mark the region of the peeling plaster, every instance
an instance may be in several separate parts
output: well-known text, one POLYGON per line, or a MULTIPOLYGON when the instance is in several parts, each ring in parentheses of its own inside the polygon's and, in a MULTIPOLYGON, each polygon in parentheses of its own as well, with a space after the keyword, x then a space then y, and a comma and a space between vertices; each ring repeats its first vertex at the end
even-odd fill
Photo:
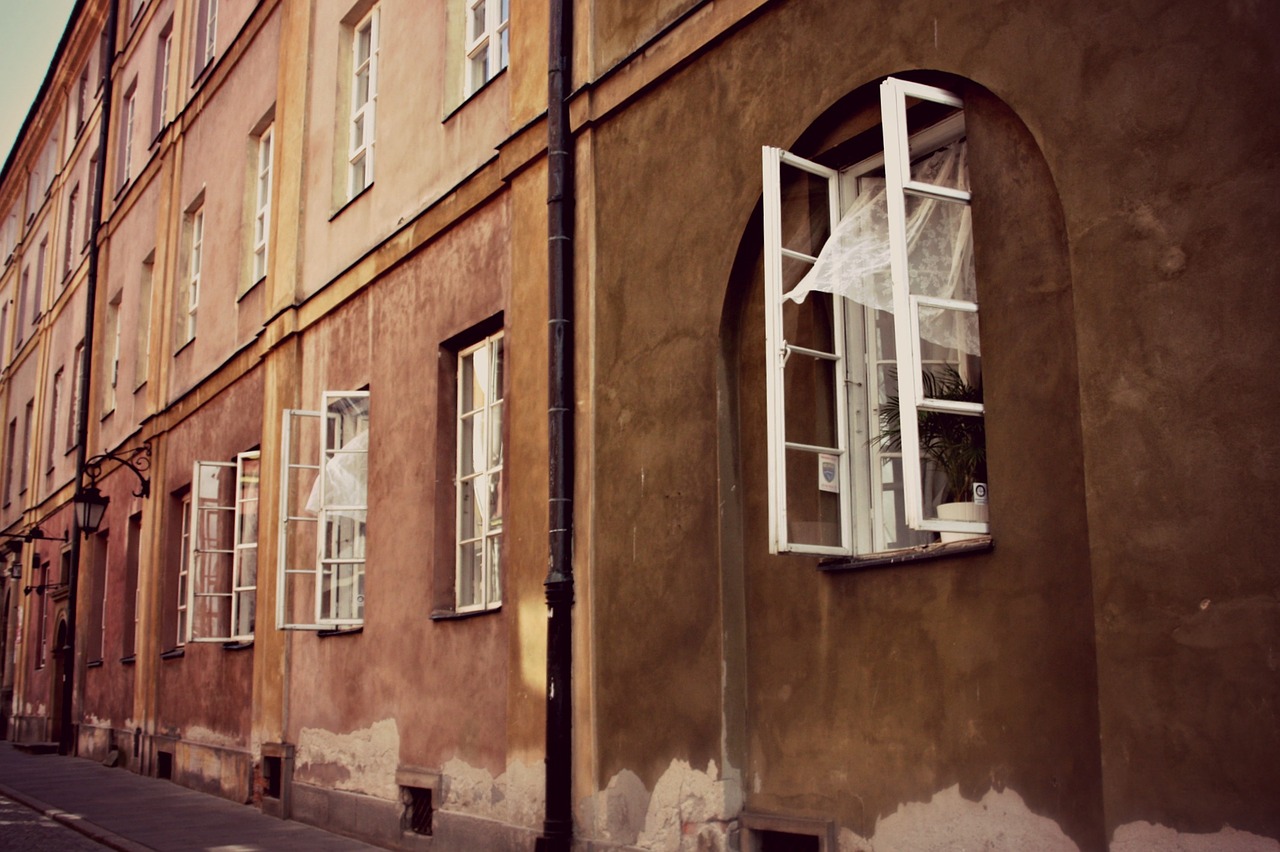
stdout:
POLYGON ((635 844, 642 848, 659 852, 719 852, 730 849, 730 830, 743 805, 741 786, 736 776, 721 778, 714 761, 710 761, 704 774, 682 760, 674 760, 657 783, 650 798, 642 830, 635 844))
POLYGON ((184 731, 183 741, 191 745, 222 748, 241 752, 243 748, 243 741, 238 737, 217 732, 207 728, 198 726, 191 726, 184 731))
POLYGON ((864 838, 847 829, 840 831, 839 852, 970 852, 977 850, 1035 850, 1039 852, 1078 852, 1078 847, 1052 819, 1032 813, 1020 795, 1011 789, 1000 791, 990 790, 977 802, 962 798, 958 784, 936 793, 929 802, 904 803, 894 813, 878 819, 872 839, 864 838))
POLYGON ((455 757, 442 767, 443 799, 440 810, 481 817, 523 827, 536 829, 541 826, 544 813, 545 776, 542 764, 529 765, 516 761, 508 764, 507 771, 496 779, 485 769, 474 767, 455 757))
POLYGON ((398 729, 394 718, 375 723, 368 728, 340 734, 314 728, 302 728, 296 750, 295 778, 303 782, 318 783, 333 789, 360 793, 398 802, 399 791, 395 780, 400 748, 398 729))
POLYGON ((1280 841, 1227 827, 1213 834, 1182 834, 1171 828, 1142 821, 1121 825, 1116 831, 1109 848, 1113 852, 1280 852, 1280 841))
POLYGON ((604 790, 583 801, 579 809, 579 821, 586 827, 592 838, 627 845, 636 845, 650 805, 651 795, 637 775, 629 770, 623 770, 612 778, 604 790))

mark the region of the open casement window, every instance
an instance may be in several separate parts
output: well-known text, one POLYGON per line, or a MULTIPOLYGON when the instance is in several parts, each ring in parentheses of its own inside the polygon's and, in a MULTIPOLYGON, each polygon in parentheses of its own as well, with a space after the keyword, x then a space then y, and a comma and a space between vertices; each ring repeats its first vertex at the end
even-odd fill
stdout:
POLYGON ((985 441, 962 100, 944 90, 890 78, 881 86, 883 151, 839 171, 771 147, 763 150, 770 537, 771 551, 841 556, 901 549, 986 533, 985 441))
POLYGON ((456 609, 461 612, 495 608, 501 604, 500 574, 503 521, 503 335, 497 334, 459 353, 458 373, 457 472, 457 534, 456 609))
POLYGON ((257 498, 259 453, 242 453, 235 462, 196 461, 193 470, 191 526, 188 536, 190 570, 187 585, 187 642, 247 641, 253 638, 256 585, 257 498))
POLYGON ((284 629, 332 629, 363 624, 369 428, 369 395, 367 391, 325 392, 323 411, 285 410, 283 428, 278 576, 281 593, 277 598, 277 624, 284 629))

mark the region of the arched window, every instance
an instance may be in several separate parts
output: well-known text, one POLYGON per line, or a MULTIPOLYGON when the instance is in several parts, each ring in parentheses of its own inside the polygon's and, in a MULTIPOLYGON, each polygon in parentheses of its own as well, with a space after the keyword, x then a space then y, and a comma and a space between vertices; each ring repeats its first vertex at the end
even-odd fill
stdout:
POLYGON ((985 414, 963 98, 953 91, 890 77, 880 85, 880 124, 818 163, 776 148, 764 148, 764 235, 770 551, 840 556, 895 550, 987 535, 985 414))

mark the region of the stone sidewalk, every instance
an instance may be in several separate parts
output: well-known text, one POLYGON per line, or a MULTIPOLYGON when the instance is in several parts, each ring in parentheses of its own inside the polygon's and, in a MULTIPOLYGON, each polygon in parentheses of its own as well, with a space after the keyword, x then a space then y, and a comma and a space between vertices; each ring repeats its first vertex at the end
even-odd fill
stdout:
POLYGON ((378 848, 299 823, 266 816, 255 808, 197 792, 163 780, 146 777, 84 759, 47 754, 36 755, 19 752, 10 742, 0 742, 0 794, 46 815, 103 845, 124 852, 218 850, 241 852, 280 850, 303 852, 351 852, 378 848))

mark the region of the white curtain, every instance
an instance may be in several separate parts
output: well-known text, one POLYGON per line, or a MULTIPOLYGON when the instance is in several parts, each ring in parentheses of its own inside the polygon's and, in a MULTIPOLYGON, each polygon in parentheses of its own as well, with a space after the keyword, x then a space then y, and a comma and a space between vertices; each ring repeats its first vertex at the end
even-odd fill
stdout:
MULTIPOLYGON (((365 430, 353 438, 323 464, 322 473, 326 480, 325 487, 326 503, 331 506, 362 506, 366 504, 367 494, 369 431, 365 430)), ((316 477, 305 508, 310 514, 318 514, 320 510, 320 478, 316 477)), ((335 515, 350 515, 360 521, 364 520, 362 512, 330 512, 335 515)))
MULTIPOLYGON (((893 313, 893 302, 886 190, 883 179, 861 178, 861 191, 819 253, 816 263, 786 298, 801 304, 810 292, 826 292, 848 298, 864 306, 893 313)), ((977 302, 976 281, 973 267, 971 217, 968 205, 908 195, 906 227, 911 293, 977 302)), ((919 334, 927 341, 968 354, 980 355, 977 314, 922 306, 919 334)), ((961 140, 912 166, 912 179, 925 183, 968 190, 967 147, 961 140)))

